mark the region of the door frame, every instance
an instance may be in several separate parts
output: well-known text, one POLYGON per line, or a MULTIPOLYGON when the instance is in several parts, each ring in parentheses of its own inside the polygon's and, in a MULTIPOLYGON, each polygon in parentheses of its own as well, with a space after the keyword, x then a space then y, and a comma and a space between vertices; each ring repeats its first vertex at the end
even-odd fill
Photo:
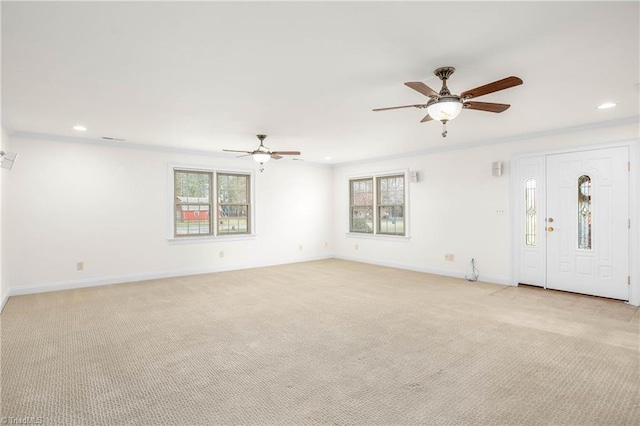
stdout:
MULTIPOLYGON (((630 279, 628 304, 635 306, 640 306, 640 261, 632 261, 640 258, 640 203, 638 195, 640 191, 640 139, 634 139, 614 143, 587 145, 517 155, 513 155, 510 160, 510 195, 511 243, 511 262, 512 266, 511 285, 517 286, 522 275, 520 257, 522 218, 519 214, 522 195, 522 188, 517 178, 520 174, 519 165, 521 161, 526 159, 545 158, 549 155, 619 147, 627 147, 629 151, 630 170, 629 175, 629 217, 630 221, 629 246, 629 271, 630 279)), ((542 220, 539 227, 540 247, 546 254, 546 240, 542 239, 544 224, 542 220)), ((546 197, 545 193, 541 190, 538 197, 546 197)), ((546 189, 546 170, 543 180, 546 189)), ((546 281, 546 260, 544 264, 546 281)))

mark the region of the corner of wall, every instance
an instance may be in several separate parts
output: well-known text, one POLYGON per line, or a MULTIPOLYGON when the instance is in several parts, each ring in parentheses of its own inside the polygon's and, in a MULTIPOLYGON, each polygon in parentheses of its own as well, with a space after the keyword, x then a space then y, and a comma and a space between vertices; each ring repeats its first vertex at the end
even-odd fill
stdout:
POLYGON ((8 295, 3 295, 1 300, 0 301, 0 317, 1 315, 3 310, 8 300, 8 295))
MULTIPOLYGON (((0 169, 0 314, 10 296, 9 282, 7 278, 6 245, 6 217, 5 213, 6 209, 7 187, 9 180, 7 174, 10 171, 6 169, 0 169)), ((12 134, 11 129, 7 127, 3 120, 0 127, 0 150, 7 151, 11 150, 11 142, 10 135, 12 134)))
MULTIPOLYGON (((4 227, 3 224, 3 200, 5 192, 3 188, 5 181, 3 178, 4 170, 0 170, 0 314, 8 299, 8 288, 5 277, 3 254, 3 244, 2 231, 4 227)), ((0 130, 0 150, 3 150, 7 147, 8 137, 3 127, 0 130)))

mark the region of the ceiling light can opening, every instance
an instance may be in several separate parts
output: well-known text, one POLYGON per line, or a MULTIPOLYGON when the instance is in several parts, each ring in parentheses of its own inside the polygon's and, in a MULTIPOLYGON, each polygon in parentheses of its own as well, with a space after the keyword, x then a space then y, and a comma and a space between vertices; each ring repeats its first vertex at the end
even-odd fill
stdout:
POLYGON ((85 126, 81 125, 75 125, 73 128, 74 130, 82 132, 87 131, 87 128, 85 126))

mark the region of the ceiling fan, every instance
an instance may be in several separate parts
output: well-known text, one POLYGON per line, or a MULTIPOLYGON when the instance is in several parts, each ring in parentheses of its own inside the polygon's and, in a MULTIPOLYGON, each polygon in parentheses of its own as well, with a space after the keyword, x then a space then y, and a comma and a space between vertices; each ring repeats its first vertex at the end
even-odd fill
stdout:
POLYGON ((278 160, 282 158, 286 155, 301 155, 300 151, 272 151, 268 148, 263 145, 264 140, 267 136, 263 134, 258 134, 257 136, 260 141, 260 145, 256 150, 252 151, 230 150, 226 149, 222 150, 226 152, 232 152, 241 153, 245 154, 238 157, 252 156, 254 160, 260 164, 260 172, 264 171, 263 164, 271 159, 278 160))
POLYGON ((463 108, 496 113, 500 113, 509 108, 509 104, 478 102, 468 100, 523 84, 520 78, 512 76, 463 92, 459 95, 452 95, 447 86, 447 81, 456 69, 452 67, 442 67, 434 70, 434 74, 439 77, 442 82, 442 87, 439 93, 421 82, 406 82, 405 85, 430 98, 426 104, 417 104, 393 107, 373 109, 373 111, 379 111, 412 107, 421 109, 426 108, 428 113, 420 122, 436 120, 443 122, 443 137, 447 136, 446 123, 459 115, 463 108))

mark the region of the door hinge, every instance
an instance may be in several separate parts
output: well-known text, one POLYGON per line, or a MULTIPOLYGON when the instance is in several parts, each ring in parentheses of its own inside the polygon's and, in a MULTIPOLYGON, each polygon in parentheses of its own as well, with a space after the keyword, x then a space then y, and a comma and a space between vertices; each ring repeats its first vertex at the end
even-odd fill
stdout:
POLYGON ((630 276, 628 276, 628 280, 626 281, 628 281, 628 285, 632 284, 631 283, 630 276))
POLYGON ((630 162, 628 162, 627 164, 628 168, 627 166, 629 172, 630 170, 630 162))

